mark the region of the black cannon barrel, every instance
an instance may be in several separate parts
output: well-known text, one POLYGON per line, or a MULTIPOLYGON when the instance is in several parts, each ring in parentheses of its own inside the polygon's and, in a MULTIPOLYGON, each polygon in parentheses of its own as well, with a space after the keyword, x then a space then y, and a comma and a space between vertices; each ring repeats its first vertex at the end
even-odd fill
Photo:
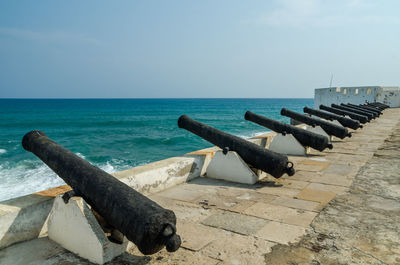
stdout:
POLYGON ((254 167, 262 170, 270 174, 275 178, 279 178, 286 173, 290 176, 294 175, 295 171, 293 167, 293 163, 288 160, 287 156, 273 152, 239 137, 229 134, 192 119, 186 115, 182 115, 178 120, 178 126, 191 132, 219 147, 223 149, 227 148, 231 151, 237 152, 244 161, 254 167))
POLYGON ((357 106, 352 106, 348 104, 341 103, 340 105, 344 107, 346 107, 354 110, 359 111, 362 113, 366 113, 367 114, 372 115, 373 120, 374 119, 378 117, 379 115, 378 113, 367 110, 357 106))
POLYGON ((334 147, 329 143, 329 139, 325 136, 318 134, 287 124, 253 113, 250 111, 245 112, 245 119, 256 123, 278 133, 287 134, 291 134, 299 142, 304 146, 310 147, 319 151, 322 151, 327 148, 331 149, 334 147))
POLYGON ((357 105, 349 103, 347 104, 346 105, 360 108, 364 110, 365 110, 375 113, 379 116, 382 114, 382 111, 378 109, 370 107, 363 105, 357 105))
POLYGON ((356 114, 363 115, 367 117, 369 121, 373 119, 375 117, 372 114, 361 111, 356 110, 348 107, 335 104, 331 104, 331 108, 332 107, 343 110, 350 112, 352 112, 356 114))
POLYGON ((23 137, 22 144, 24 149, 33 153, 38 157, 46 164, 69 185, 70 185, 76 194, 80 196, 113 227, 117 229, 127 237, 127 239, 135 243, 139 250, 144 254, 152 254, 160 250, 165 246, 169 252, 176 251, 179 247, 181 243, 180 237, 176 233, 176 218, 174 212, 163 208, 156 203, 97 167, 96 167, 50 139, 41 131, 31 131, 23 137))
POLYGON ((343 139, 346 137, 351 137, 351 133, 348 132, 347 128, 344 127, 330 122, 325 121, 321 119, 310 117, 306 115, 302 114, 283 108, 281 111, 281 115, 289 117, 293 119, 304 123, 313 126, 320 126, 328 135, 332 135, 337 137, 341 139, 343 139))
POLYGON ((344 115, 346 115, 350 117, 352 119, 358 120, 360 122, 364 124, 368 122, 369 120, 367 116, 356 114, 355 113, 339 109, 330 107, 324 105, 320 105, 319 108, 326 111, 340 115, 346 116, 344 115))
POLYGON ((371 105, 379 107, 383 109, 390 108, 390 106, 382 103, 380 102, 372 102, 374 103, 369 103, 367 104, 371 104, 371 105))
POLYGON ((368 106, 368 107, 377 109, 381 111, 383 111, 385 108, 381 106, 371 103, 366 102, 368 103, 364 104, 361 105, 363 106, 368 106))
POLYGON ((329 120, 337 120, 342 126, 350 128, 355 130, 363 127, 360 123, 359 121, 348 118, 335 114, 319 110, 312 109, 304 106, 303 111, 306 113, 322 118, 329 120))

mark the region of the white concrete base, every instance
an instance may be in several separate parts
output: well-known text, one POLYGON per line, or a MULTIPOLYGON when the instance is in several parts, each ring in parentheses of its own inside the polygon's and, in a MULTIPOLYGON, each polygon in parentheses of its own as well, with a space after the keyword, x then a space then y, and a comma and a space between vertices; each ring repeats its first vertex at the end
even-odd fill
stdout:
POLYGON ((238 183, 249 184, 253 184, 257 182, 260 178, 242 159, 236 152, 230 151, 225 155, 222 151, 217 151, 215 154, 208 167, 207 170, 206 176, 210 178, 219 179, 225 180, 238 183))
POLYGON ((306 129, 307 130, 314 133, 322 135, 328 138, 329 142, 330 144, 332 140, 332 136, 328 134, 319 126, 314 126, 316 127, 308 126, 307 124, 306 129))
POLYGON ((49 215, 48 228, 48 237, 66 249, 96 264, 103 264, 125 252, 128 242, 125 237, 123 244, 117 244, 109 241, 87 203, 80 197, 72 197, 66 205, 59 194, 54 201, 53 207, 49 215))
POLYGON ((285 136, 281 134, 277 134, 273 139, 269 147, 269 150, 282 154, 291 155, 304 156, 308 154, 309 150, 309 148, 304 146, 300 144, 294 136, 290 134, 286 134, 285 136))

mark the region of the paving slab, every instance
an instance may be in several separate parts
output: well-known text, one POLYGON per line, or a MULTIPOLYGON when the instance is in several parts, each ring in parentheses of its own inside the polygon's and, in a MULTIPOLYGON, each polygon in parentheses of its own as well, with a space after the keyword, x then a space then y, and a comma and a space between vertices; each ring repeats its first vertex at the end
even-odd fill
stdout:
POLYGON ((310 201, 319 202, 320 204, 318 210, 320 210, 333 199, 335 198, 336 194, 336 193, 324 191, 308 189, 303 189, 302 191, 297 194, 295 198, 298 199, 306 200, 310 201))
POLYGON ((278 187, 271 187, 265 186, 267 187, 264 187, 257 189, 257 192, 273 195, 282 196, 293 197, 297 195, 300 191, 299 189, 293 189, 281 187, 277 186, 278 187))
POLYGON ((306 171, 317 172, 321 171, 328 167, 331 163, 329 162, 320 161, 312 160, 303 160, 297 163, 295 168, 298 170, 306 171))
POLYGON ((272 204, 268 204, 259 202, 248 208, 245 212, 246 214, 255 216, 266 219, 280 222, 288 224, 298 225, 299 226, 308 227, 317 214, 318 213, 314 212, 298 209, 291 208, 284 206, 272 204))
POLYGON ((203 192, 199 191, 188 190, 179 186, 178 187, 174 187, 162 192, 158 193, 158 196, 165 197, 171 199, 177 200, 190 202, 196 199, 204 194, 203 192))
POLYGON ((282 187, 293 189, 302 189, 306 187, 309 183, 309 182, 302 180, 294 180, 290 178, 281 178, 274 181, 278 184, 282 184, 284 186, 282 187))
POLYGON ((276 198, 270 202, 272 204, 284 206, 288 207, 293 208, 310 211, 316 211, 319 207, 320 203, 318 202, 309 201, 305 200, 291 198, 285 197, 278 197, 276 198))
POLYGON ((269 221, 261 230, 257 232, 256 236, 270 241, 275 242, 282 244, 287 244, 297 242, 302 236, 306 234, 306 228, 294 225, 291 225, 273 221, 269 221))
POLYGON ((222 211, 215 214, 209 217, 202 222, 202 224, 234 232, 244 235, 253 235, 264 226, 267 221, 263 219, 251 216, 244 215, 230 212, 226 211, 222 211))
POLYGON ((177 221, 177 231, 179 231, 179 235, 181 236, 182 244, 181 246, 185 248, 190 250, 197 251, 201 249, 212 242, 212 241, 217 239, 215 233, 208 227, 203 225, 190 222, 185 222, 177 221))
POLYGON ((342 194, 348 190, 348 188, 346 187, 341 186, 324 184, 318 183, 312 183, 307 186, 307 189, 324 191, 331 192, 338 194, 342 194))
POLYGON ((201 253, 206 256, 216 259, 221 260, 220 264, 263 264, 265 253, 271 251, 271 247, 275 245, 276 243, 265 240, 264 239, 252 236, 245 236, 227 231, 218 229, 214 229, 218 237, 219 238, 202 249, 201 253))
POLYGON ((217 195, 203 195, 196 200, 195 203, 200 204, 202 208, 206 209, 211 208, 217 208, 219 209, 232 211, 241 213, 242 212, 255 203, 255 201, 237 199, 236 197, 232 197, 217 195))

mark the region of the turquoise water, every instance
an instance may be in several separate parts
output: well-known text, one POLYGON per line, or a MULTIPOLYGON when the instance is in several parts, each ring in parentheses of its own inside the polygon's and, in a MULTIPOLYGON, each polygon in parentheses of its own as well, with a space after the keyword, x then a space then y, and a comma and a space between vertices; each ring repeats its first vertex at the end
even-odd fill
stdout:
POLYGON ((304 106, 313 107, 313 99, 0 99, 0 201, 64 184, 50 169, 31 153, 22 149, 21 142, 23 135, 31 130, 38 129, 44 131, 49 137, 97 166, 110 173, 193 151, 212 146, 207 142, 185 130, 177 128, 177 119, 184 114, 222 130, 243 137, 250 137, 267 131, 267 129, 244 120, 244 113, 248 110, 288 123, 288 119, 279 115, 280 109, 284 107, 301 112, 304 106))

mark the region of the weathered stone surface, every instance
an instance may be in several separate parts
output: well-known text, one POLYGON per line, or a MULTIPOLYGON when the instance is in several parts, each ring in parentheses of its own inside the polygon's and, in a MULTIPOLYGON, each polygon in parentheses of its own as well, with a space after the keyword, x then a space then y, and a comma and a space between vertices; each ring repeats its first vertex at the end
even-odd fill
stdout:
POLYGON ((310 179, 310 182, 326 184, 341 186, 345 187, 349 187, 352 183, 353 179, 352 177, 348 177, 342 176, 335 174, 326 174, 322 175, 314 176, 310 179))
POLYGON ((303 189, 300 193, 297 194, 295 198, 299 199, 312 201, 317 202, 319 202, 324 205, 330 202, 336 195, 336 194, 332 192, 328 192, 324 191, 307 189, 303 189))
POLYGON ((316 183, 312 183, 307 186, 307 189, 324 191, 331 192, 338 194, 341 194, 345 192, 348 188, 341 186, 331 185, 316 183))
POLYGON ((312 223, 314 229, 299 243, 289 247, 277 246, 271 253, 266 255, 266 261, 275 264, 400 264, 400 239, 399 235, 400 227, 400 196, 399 189, 400 181, 398 172, 400 168, 400 123, 397 128, 376 153, 358 173, 348 192, 340 195, 327 206, 312 223))
POLYGON ((202 206, 202 208, 206 209, 211 208, 217 208, 219 209, 232 211, 241 213, 242 212, 255 203, 254 201, 237 199, 236 197, 232 197, 216 195, 205 195, 200 197, 194 202, 202 206))
POLYGON ((203 195, 203 192, 190 190, 179 188, 181 187, 174 187, 162 192, 158 193, 158 195, 164 197, 176 200, 187 201, 189 202, 194 200, 203 195))
POLYGON ((318 214, 314 212, 297 209, 287 207, 279 205, 267 204, 259 202, 248 208, 245 212, 246 214, 251 215, 270 220, 272 220, 288 224, 298 225, 299 226, 308 227, 314 218, 318 214))
POLYGON ((224 212, 219 212, 209 217, 201 223, 202 224, 218 228, 221 228, 230 231, 245 235, 253 235, 258 231, 265 225, 267 221, 263 219, 255 217, 249 216, 223 211, 224 212))
POLYGON ((297 194, 301 191, 297 189, 293 189, 285 188, 277 186, 278 187, 265 187, 258 189, 257 188, 257 192, 264 193, 272 195, 283 196, 293 197, 297 195, 297 194))
POLYGON ((285 197, 278 197, 272 201, 271 200, 271 204, 273 204, 285 206, 287 207, 299 209, 311 211, 316 211, 320 203, 311 201, 297 199, 285 197))
POLYGON ((202 254, 212 258, 223 261, 219 264, 263 264, 265 253, 269 252, 276 243, 264 240, 264 239, 252 236, 245 236, 223 230, 214 229, 218 238, 201 250, 202 254), (229 247, 226 247, 228 243, 229 247))
POLYGON ((306 186, 310 183, 302 180, 294 180, 290 178, 291 179, 284 178, 286 179, 280 178, 282 179, 277 179, 276 182, 278 184, 282 184, 284 188, 297 189, 302 189, 306 187, 306 186))
POLYGON ((198 224, 191 223, 187 222, 183 222, 177 221, 177 232, 178 230, 181 237, 182 243, 182 247, 195 251, 197 251, 201 249, 207 245, 211 242, 216 239, 216 235, 209 227, 198 224))
MULTIPOLYGON (((293 243, 300 239, 304 235, 306 234, 306 229, 303 227, 281 223, 273 221, 269 221, 261 230, 257 232, 256 236, 270 241, 275 242, 282 244, 286 244, 293 243)), ((273 264, 278 264, 276 263, 270 263, 273 264)))
POLYGON ((315 172, 319 172, 323 170, 328 167, 331 163, 330 162, 326 162, 313 160, 304 160, 297 163, 295 168, 298 170, 315 172))

